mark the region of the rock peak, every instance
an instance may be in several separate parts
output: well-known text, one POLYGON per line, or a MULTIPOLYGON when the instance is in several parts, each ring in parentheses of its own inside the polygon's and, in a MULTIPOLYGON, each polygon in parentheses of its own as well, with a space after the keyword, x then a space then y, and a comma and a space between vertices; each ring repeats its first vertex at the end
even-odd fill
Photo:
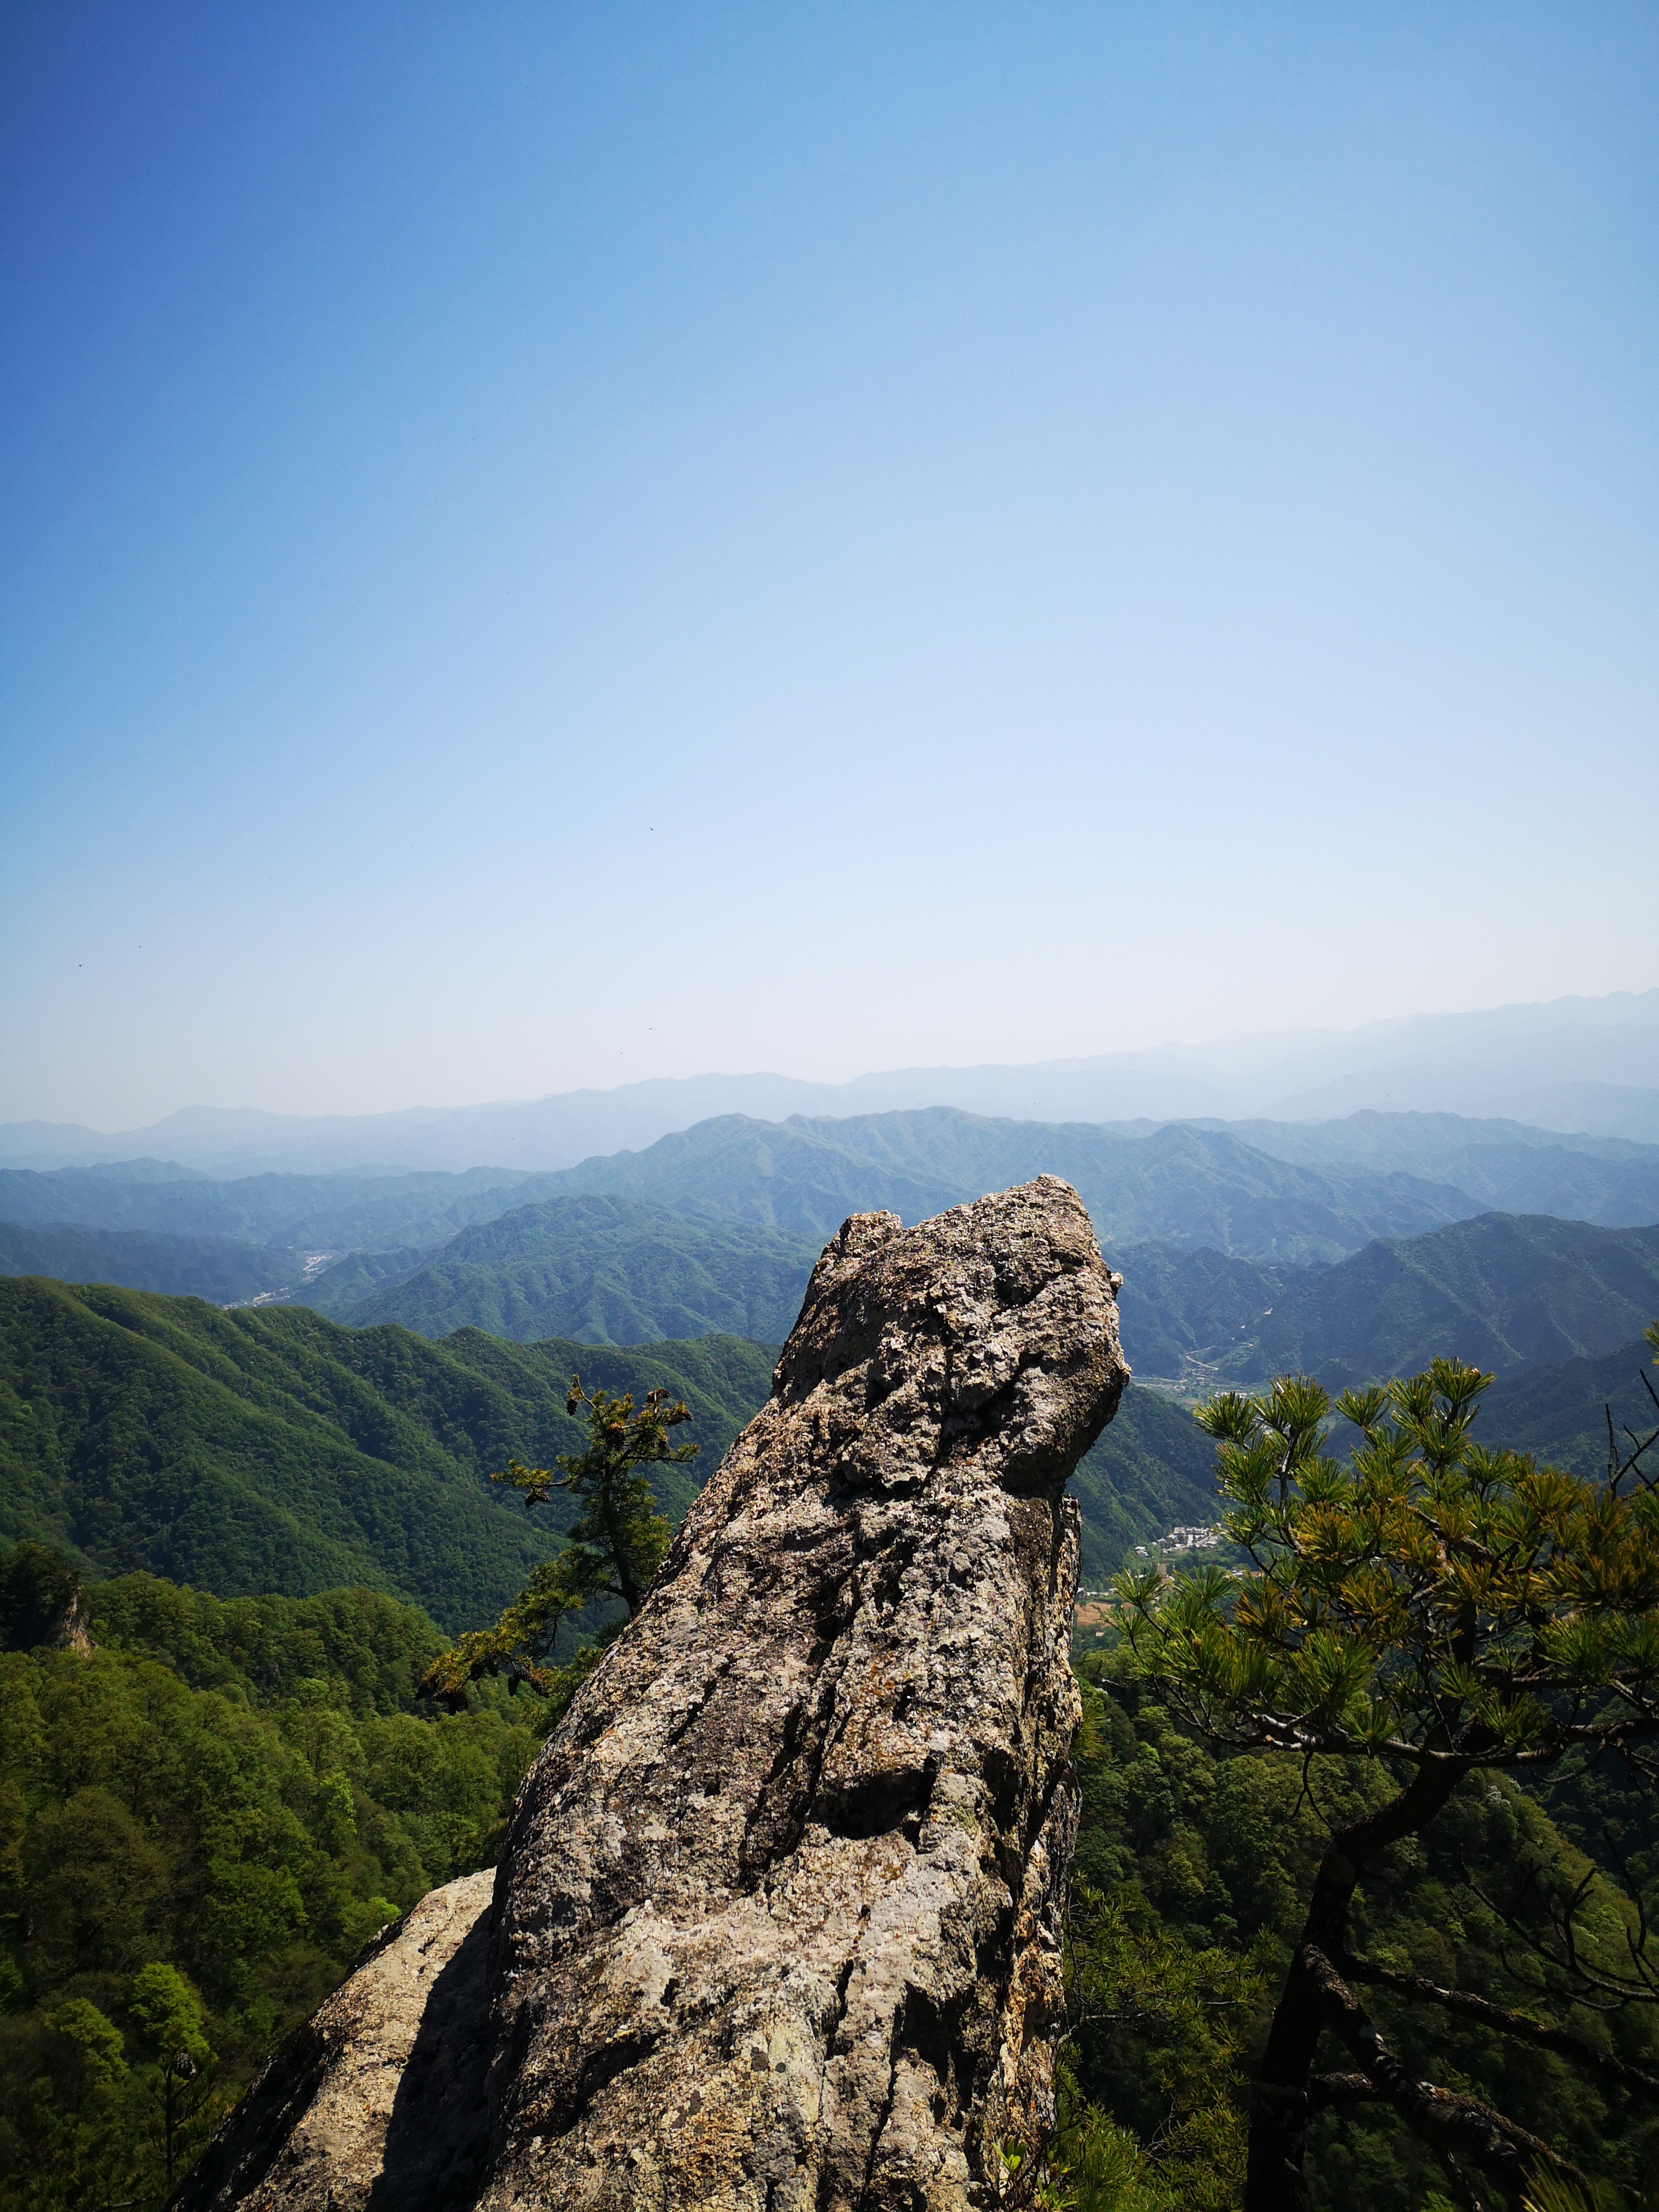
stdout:
POLYGON ((1048 1176, 905 1230, 892 1214, 853 1216, 821 1255, 765 1405, 692 1505, 640 1615, 588 1680, 522 1789, 495 1887, 488 1954, 464 1942, 437 1981, 380 2138, 346 2161, 296 2161, 295 2091, 277 2124, 254 2090, 184 2193, 189 2204, 381 2205, 394 2170, 399 2212, 534 2203, 574 2209, 722 2207, 722 2212, 905 2212, 997 2202, 1006 2145, 1039 2137, 1051 2117, 1053 2049, 1061 2015, 1058 1919, 1076 1819, 1068 1752, 1079 1711, 1069 1656, 1079 1522, 1065 1482, 1115 1409, 1124 1382, 1114 1290, 1079 1199, 1048 1176), (441 2099, 432 2072, 438 2034, 450 2037, 441 2099), (475 2031, 456 2045, 454 2021, 470 2007, 475 2031), (406 2147, 427 2144, 417 2185, 406 2147))

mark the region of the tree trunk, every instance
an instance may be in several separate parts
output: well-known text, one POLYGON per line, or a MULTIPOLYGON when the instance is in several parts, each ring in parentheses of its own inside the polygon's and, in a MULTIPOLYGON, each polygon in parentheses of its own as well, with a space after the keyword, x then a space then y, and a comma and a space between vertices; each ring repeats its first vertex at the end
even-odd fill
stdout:
POLYGON ((1325 2020, 1325 1988, 1314 1961, 1346 1958, 1346 1915, 1367 1861, 1389 1844, 1425 1826, 1437 1814, 1467 1769, 1450 1759, 1420 1766, 1406 1789, 1386 1806, 1336 1833, 1325 1850, 1315 1884, 1309 1912, 1273 2019, 1261 2069, 1249 2138, 1244 2212, 1305 2212, 1309 2199, 1302 2170, 1310 2107, 1309 2082, 1325 2020))

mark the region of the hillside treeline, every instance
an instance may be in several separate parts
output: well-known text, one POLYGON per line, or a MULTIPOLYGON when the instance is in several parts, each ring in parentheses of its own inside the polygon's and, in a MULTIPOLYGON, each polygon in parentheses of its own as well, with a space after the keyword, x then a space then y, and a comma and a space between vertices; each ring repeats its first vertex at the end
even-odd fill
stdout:
MULTIPOLYGON (((539 1706, 485 1687, 455 1717, 417 1705, 415 1685, 443 1639, 419 1610, 366 1589, 223 1601, 141 1574, 87 1588, 78 1613, 90 1650, 40 1641, 0 1656, 0 2197, 33 2212, 160 2204, 167 2179, 166 2088, 155 2023, 158 1970, 173 1977, 173 2013, 194 2021, 200 2063, 175 2103, 173 2163, 179 2171, 276 2043, 343 1976, 361 1946, 432 1886, 495 1859, 512 1796, 538 1745, 539 1706)), ((1331 1820, 1381 1786, 1374 1767, 1325 1761, 1312 1781, 1290 1757, 1226 1757, 1180 1726, 1112 1640, 1083 1655, 1082 1808, 1069 1967, 1073 2037, 1066 2050, 1061 2154, 1079 2212, 1218 2212, 1238 2201, 1249 2083, 1331 1820)), ((1498 1890, 1528 1856, 1577 1875, 1602 1822, 1632 1810, 1605 1786, 1581 1785, 1557 1816, 1507 1779, 1469 1784, 1430 1837, 1398 1850, 1364 1893, 1359 1930, 1370 1954, 1516 2002, 1528 2001, 1525 1971, 1478 1892, 1498 1890)), ((1380 2021, 1425 2068, 1512 2108, 1633 2203, 1659 2141, 1659 2108, 1585 2083, 1562 2059, 1391 2004, 1379 1992, 1380 2021)), ((1317 2124, 1309 2166, 1318 2212, 1419 2212, 1439 2179, 1432 2161, 1387 2115, 1363 2109, 1317 2124)), ((64 1632, 74 1575, 33 1547, 0 1560, 9 1641, 64 1632)), ((1590 2028, 1636 2063, 1659 2060, 1659 2019, 1638 2008, 1590 2028)))
MULTIPOLYGON (((70 1629, 92 1648, 46 1642, 0 1652, 0 2201, 36 2212, 160 2203, 169 2168, 167 2063, 184 2049, 194 2072, 173 2082, 171 2162, 178 2172, 277 2043, 343 1978, 362 1946, 433 1886, 494 1860, 514 1792, 537 1747, 533 1713, 498 1696, 454 1717, 416 1711, 415 1684, 443 1640, 419 1610, 368 1589, 222 1601, 143 1574, 93 1586, 70 1629)), ((21 1546, 0 1560, 0 1587, 14 1644, 46 1624, 61 1636, 76 1579, 46 1553, 21 1546)))

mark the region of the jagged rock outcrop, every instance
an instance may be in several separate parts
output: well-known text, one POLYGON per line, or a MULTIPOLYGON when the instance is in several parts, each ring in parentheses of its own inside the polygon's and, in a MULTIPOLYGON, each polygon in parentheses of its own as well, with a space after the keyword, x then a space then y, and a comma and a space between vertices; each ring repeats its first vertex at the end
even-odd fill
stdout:
MULTIPOLYGON (((1114 1292, 1081 1202, 1048 1176, 905 1231, 890 1214, 852 1218, 819 1260, 767 1403, 687 1515, 642 1613, 589 1680, 522 1789, 488 1916, 437 1977, 419 2031, 356 2095, 375 2038, 358 2026, 336 2051, 257 2087, 182 2196, 189 2206, 450 2207, 729 2208, 729 2212, 905 2212, 994 2203, 1002 2190, 1001 2145, 1040 2135, 1051 2109, 1053 2045, 1060 2017, 1058 1914, 1076 1818, 1067 1752, 1079 1711, 1068 1657, 1078 1521, 1065 1481, 1115 1408, 1123 1382, 1114 1292), (359 2109, 331 2154, 325 2111, 359 2109)), ((320 2053, 329 2008, 367 2020, 357 1983, 403 1972, 416 1921, 465 1887, 434 1897, 301 2033, 320 2053)))

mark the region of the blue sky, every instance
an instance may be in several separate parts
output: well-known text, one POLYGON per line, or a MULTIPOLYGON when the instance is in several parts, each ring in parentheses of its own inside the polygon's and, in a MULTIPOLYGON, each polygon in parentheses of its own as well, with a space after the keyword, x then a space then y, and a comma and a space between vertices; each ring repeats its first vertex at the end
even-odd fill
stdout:
POLYGON ((1650 6, 831 6, 14 4, 0 18, 0 1113, 130 1125, 192 1101, 329 1111, 459 1102, 720 1067, 835 1078, 882 1066, 1035 1058, 1659 982, 1651 896, 1659 594, 1659 17, 1650 6))

